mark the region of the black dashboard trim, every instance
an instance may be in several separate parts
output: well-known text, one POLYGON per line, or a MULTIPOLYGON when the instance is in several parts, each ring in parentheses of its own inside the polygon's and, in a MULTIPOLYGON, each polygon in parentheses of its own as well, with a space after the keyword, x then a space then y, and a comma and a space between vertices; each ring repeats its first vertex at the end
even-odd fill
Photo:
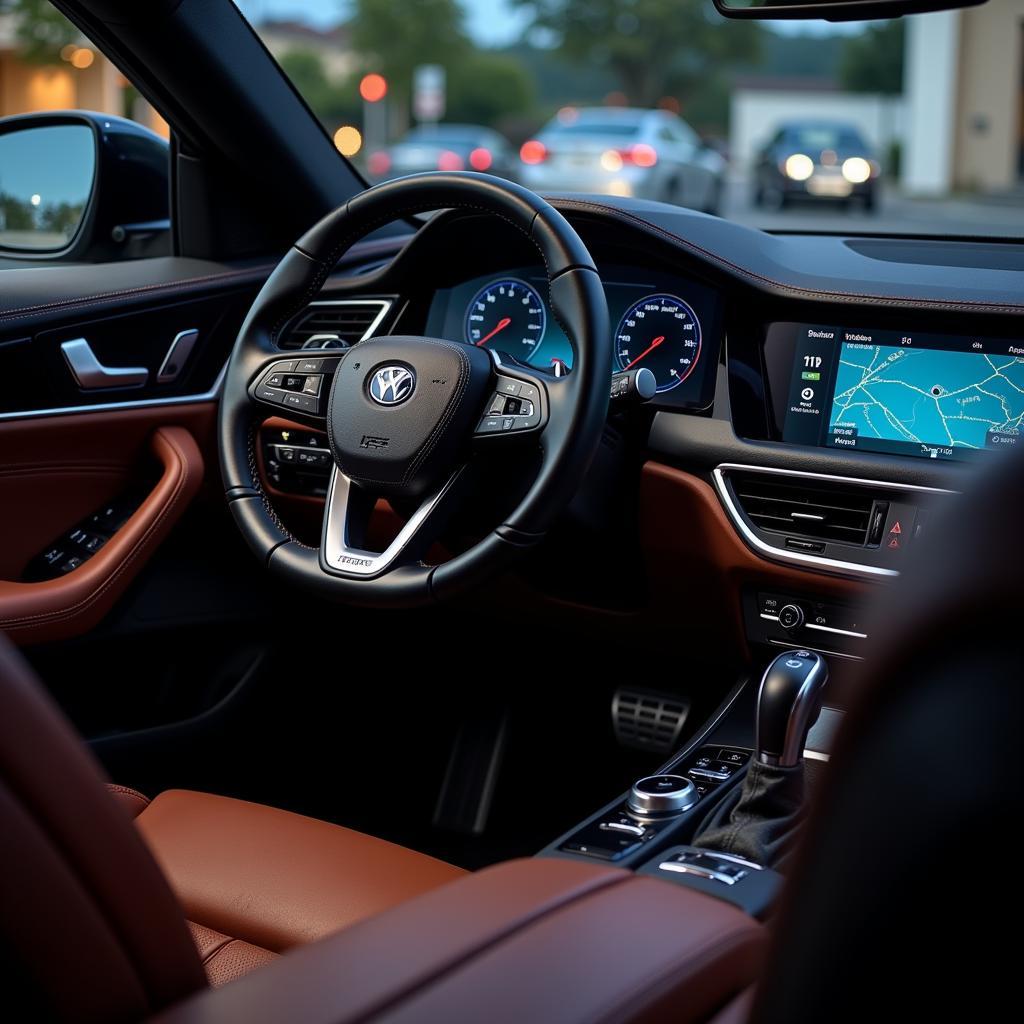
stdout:
MULTIPOLYGON (((627 209, 583 199, 564 197, 552 199, 553 204, 563 212, 591 213, 609 218, 661 237, 692 254, 752 283, 784 297, 831 303, 868 303, 890 307, 1015 315, 1024 315, 1024 303, 1006 302, 992 302, 984 300, 951 301, 910 294, 886 294, 878 292, 812 288, 779 278, 736 262, 703 245, 680 235, 627 209)), ((779 242, 805 238, 799 235, 779 236, 720 220, 731 229, 748 235, 750 243, 772 241, 779 242)), ((667 215, 686 215, 696 223, 696 218, 703 217, 711 221, 720 221, 714 217, 665 207, 667 215)), ((821 236, 825 239, 845 244, 844 236, 821 236)))

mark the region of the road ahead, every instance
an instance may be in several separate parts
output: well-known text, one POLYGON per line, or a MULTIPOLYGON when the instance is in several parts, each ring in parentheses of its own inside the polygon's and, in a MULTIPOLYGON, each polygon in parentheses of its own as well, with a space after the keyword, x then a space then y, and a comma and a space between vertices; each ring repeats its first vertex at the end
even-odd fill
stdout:
POLYGON ((1024 239, 1024 198, 1018 203, 962 198, 943 200, 908 199, 890 191, 883 193, 878 210, 867 214, 859 208, 848 210, 822 202, 796 204, 782 211, 766 211, 752 206, 750 187, 745 182, 734 181, 729 184, 721 212, 727 219, 771 230, 842 232, 874 232, 894 234, 1000 236, 1024 239))

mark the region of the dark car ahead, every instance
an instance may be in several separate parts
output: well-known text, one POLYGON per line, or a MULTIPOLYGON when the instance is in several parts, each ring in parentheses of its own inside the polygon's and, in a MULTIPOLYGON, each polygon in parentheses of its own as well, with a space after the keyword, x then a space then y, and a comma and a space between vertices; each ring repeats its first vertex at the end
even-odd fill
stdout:
POLYGON ((877 203, 880 165, 858 128, 845 122, 797 121, 782 124, 759 153, 755 163, 753 201, 756 206, 782 208, 794 199, 826 200, 847 203, 858 201, 868 210, 874 209, 877 203))
POLYGON ((421 125, 411 130, 398 142, 389 147, 372 151, 367 158, 367 172, 374 182, 425 171, 458 171, 469 170, 482 171, 502 177, 514 179, 518 161, 510 143, 499 133, 484 126, 442 123, 435 125, 421 125))

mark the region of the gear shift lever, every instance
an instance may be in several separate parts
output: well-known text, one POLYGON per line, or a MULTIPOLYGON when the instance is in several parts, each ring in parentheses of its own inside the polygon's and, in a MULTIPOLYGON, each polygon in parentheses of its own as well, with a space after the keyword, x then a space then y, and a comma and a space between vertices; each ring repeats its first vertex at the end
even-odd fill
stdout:
POLYGON ((755 751, 741 789, 727 797, 702 824, 693 846, 738 855, 766 867, 776 867, 791 844, 803 815, 805 778, 802 757, 807 734, 815 718, 828 674, 827 664, 820 655, 802 649, 781 653, 766 669, 758 692, 755 751))
POLYGON ((771 663, 763 676, 758 695, 755 748, 755 757, 761 764, 784 767, 794 767, 800 763, 807 735, 818 710, 821 692, 828 679, 827 663, 819 654, 803 650, 795 650, 782 653, 771 663))

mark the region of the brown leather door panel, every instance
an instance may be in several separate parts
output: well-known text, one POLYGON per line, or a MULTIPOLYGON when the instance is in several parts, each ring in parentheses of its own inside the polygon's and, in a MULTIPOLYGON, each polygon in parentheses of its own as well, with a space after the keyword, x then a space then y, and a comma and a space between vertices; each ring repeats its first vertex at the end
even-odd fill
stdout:
POLYGON ((0 627, 19 642, 41 642, 81 634, 96 625, 138 573, 199 490, 203 480, 204 462, 201 445, 212 455, 213 402, 101 412, 0 423, 0 450, 6 453, 0 469, 0 529, 4 538, 0 556, 0 627), (19 582, 28 561, 63 532, 137 481, 147 461, 157 465, 160 477, 130 518, 93 557, 65 576, 41 582, 19 582))

